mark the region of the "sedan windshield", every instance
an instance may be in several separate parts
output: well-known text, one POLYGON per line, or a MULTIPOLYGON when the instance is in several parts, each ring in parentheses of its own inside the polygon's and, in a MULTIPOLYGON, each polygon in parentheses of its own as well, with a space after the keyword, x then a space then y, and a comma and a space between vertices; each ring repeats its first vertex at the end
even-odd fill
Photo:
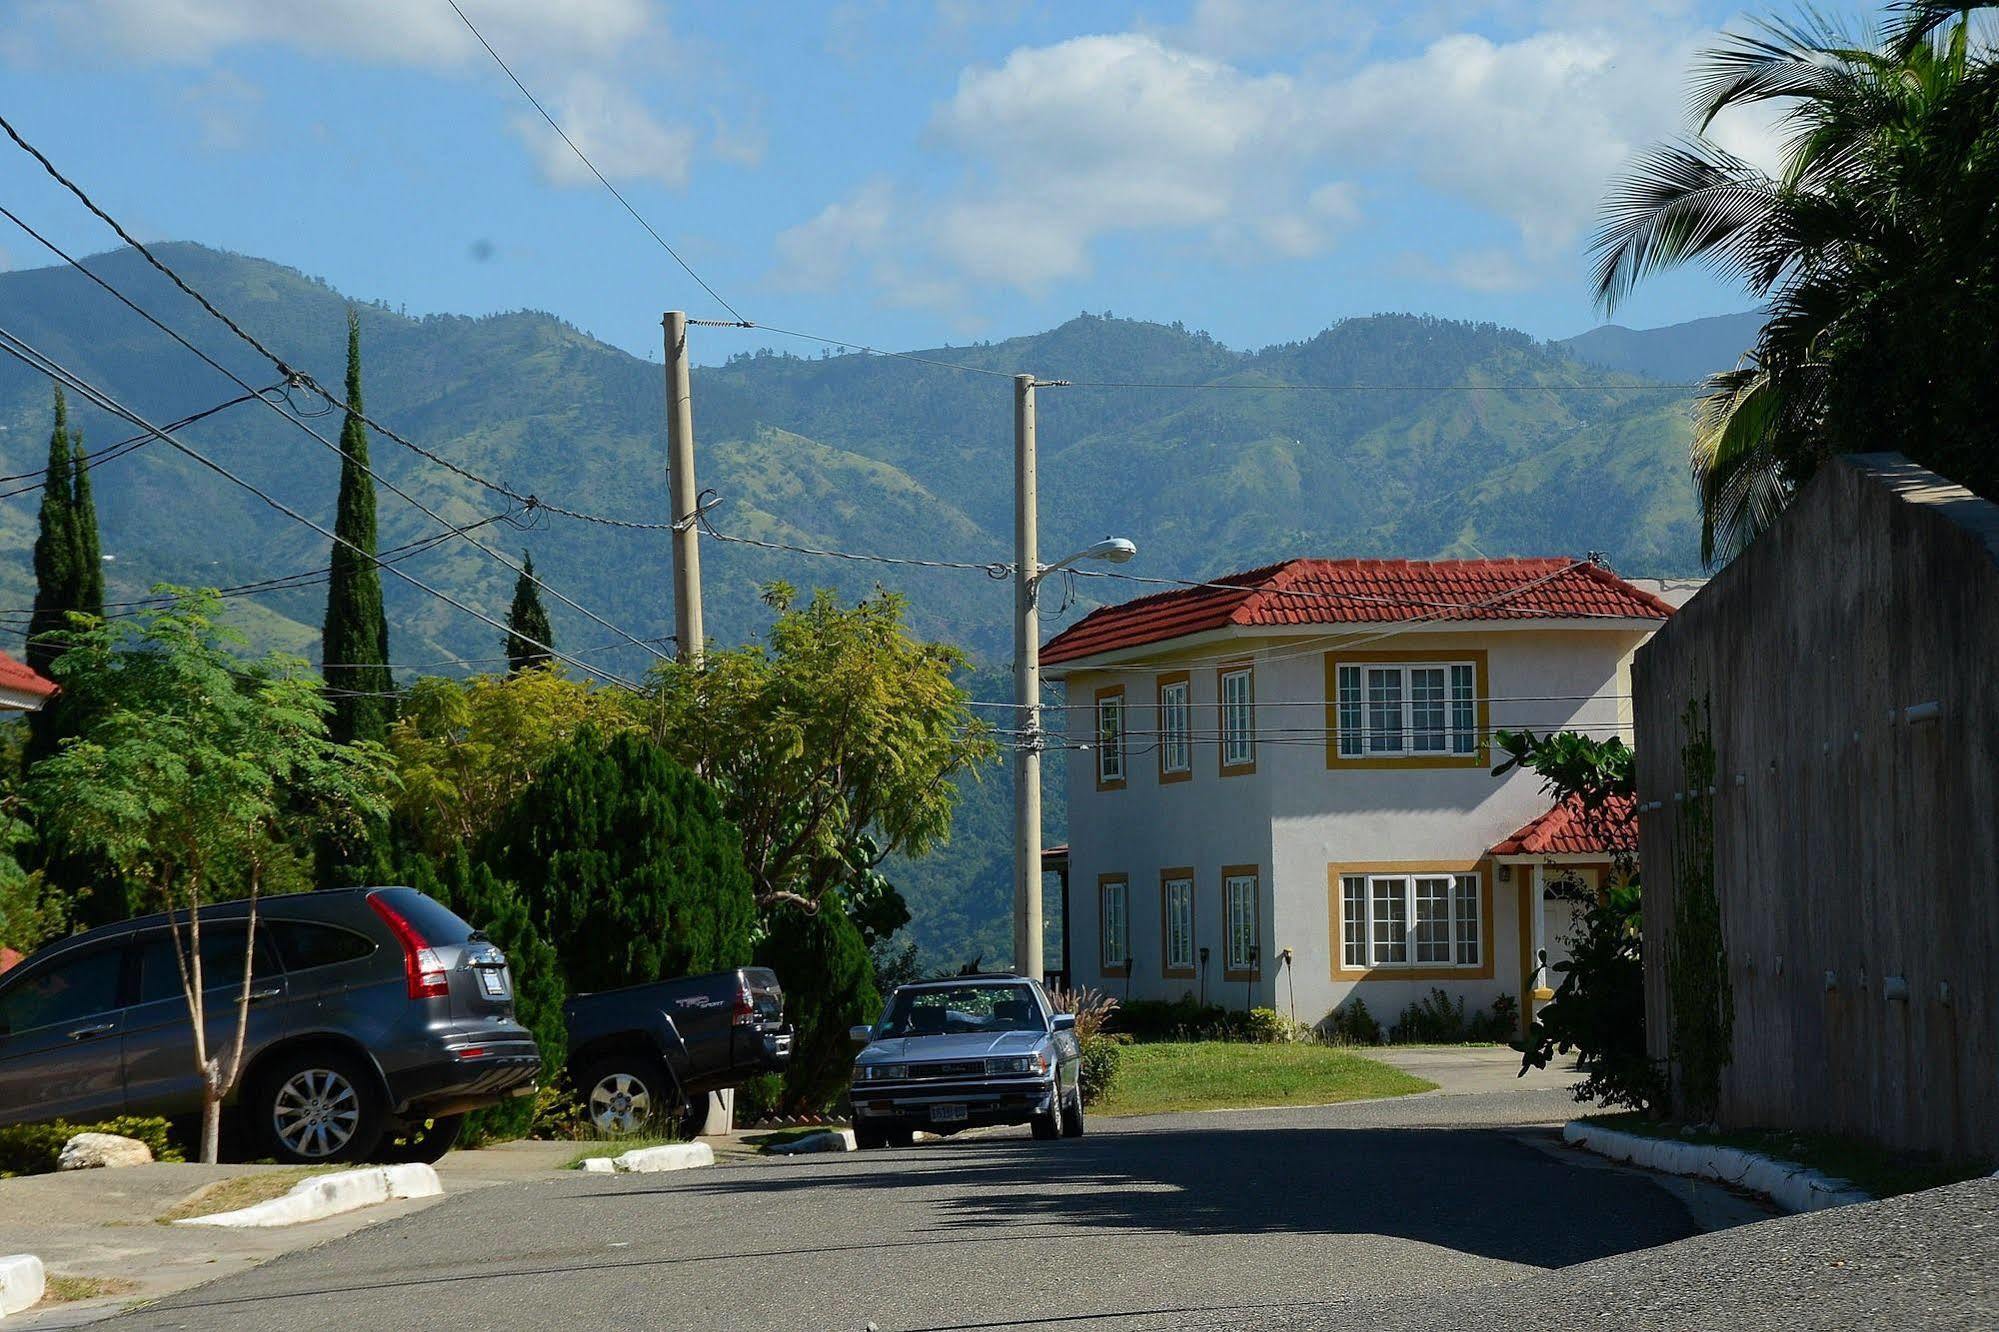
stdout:
POLYGON ((1042 1032, 1048 1029, 1032 990, 1027 985, 993 985, 987 984, 904 990, 897 994, 882 1022, 881 1035, 891 1037, 1021 1031, 1042 1032))

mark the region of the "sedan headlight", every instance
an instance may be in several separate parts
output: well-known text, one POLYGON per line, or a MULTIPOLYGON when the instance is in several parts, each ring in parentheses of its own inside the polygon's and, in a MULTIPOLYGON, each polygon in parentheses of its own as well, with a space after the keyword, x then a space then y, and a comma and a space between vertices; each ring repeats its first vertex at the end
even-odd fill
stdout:
POLYGON ((904 1080, 908 1075, 907 1066, 903 1064, 863 1064, 856 1067, 857 1081, 904 1080))
POLYGON ((1029 1055, 996 1057, 985 1060, 985 1069, 987 1076, 1001 1076, 1044 1075, 1049 1067, 1044 1055, 1037 1053, 1029 1055))

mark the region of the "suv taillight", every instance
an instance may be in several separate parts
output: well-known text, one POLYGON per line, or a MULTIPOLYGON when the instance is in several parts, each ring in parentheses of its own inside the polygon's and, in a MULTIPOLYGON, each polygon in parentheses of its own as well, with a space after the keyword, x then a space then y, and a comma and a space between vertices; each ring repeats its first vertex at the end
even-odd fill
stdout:
POLYGON ((733 1022, 737 1025, 756 1025, 759 1019, 755 1007, 752 993, 747 981, 740 982, 735 1004, 733 1022))
POLYGON ((370 895, 367 899, 368 904, 394 933, 403 949, 408 996, 411 1000, 449 996, 448 976, 442 960, 419 931, 401 914, 379 895, 370 895))

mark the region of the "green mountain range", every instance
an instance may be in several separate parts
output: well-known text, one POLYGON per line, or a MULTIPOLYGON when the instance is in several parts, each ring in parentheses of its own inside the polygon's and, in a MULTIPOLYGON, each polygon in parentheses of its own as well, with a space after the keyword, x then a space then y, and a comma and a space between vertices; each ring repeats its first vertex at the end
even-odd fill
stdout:
MULTIPOLYGON (((1011 553, 1012 372, 1075 382, 1039 393, 1042 549, 1050 557, 1112 533, 1139 543, 1135 574, 1202 578, 1292 555, 1446 556, 1602 552, 1624 573, 1685 575, 1698 569, 1697 524, 1685 466, 1687 394, 1504 328, 1395 314, 1345 320, 1306 341, 1240 353, 1186 328, 1085 314, 1042 334, 916 353, 941 365, 862 354, 796 356, 763 348, 694 372, 699 483, 720 497, 711 519, 720 533, 785 544, 946 561, 1005 562, 1011 553)), ((544 313, 411 318, 377 303, 360 306, 368 412, 456 466, 561 507, 642 523, 667 519, 661 370, 544 313)), ((156 442, 101 463, 94 474, 113 601, 141 596, 156 581, 231 586, 324 568, 328 541, 156 442)), ((72 269, 0 273, 0 324, 159 424, 211 407, 238 390, 72 269)), ((1008 586, 979 572, 853 563, 711 540, 703 550, 708 633, 726 643, 755 635, 765 619, 756 590, 773 578, 858 593, 877 583, 906 592, 919 631, 961 643, 983 668, 1003 667, 1010 640, 1008 586)), ((530 547, 542 577, 639 640, 671 634, 669 555, 664 534, 515 511, 477 534, 515 557, 530 547)), ((287 360, 329 386, 341 383, 346 296, 288 267, 187 243, 157 249, 192 284, 287 360)), ((958 842, 941 858, 898 871, 919 916, 913 933, 935 961, 1004 954, 1006 783, 998 773, 969 796, 958 842)), ((186 428, 184 440, 318 522, 331 525, 339 457, 291 421, 335 440, 338 415, 303 416, 246 402, 186 428)), ((394 662, 411 669, 501 656, 499 632, 393 576, 384 578, 394 662)), ((129 250, 88 259, 89 268, 260 388, 277 374, 129 250)), ((376 468, 453 524, 508 512, 504 497, 378 436, 376 468)), ((500 619, 515 576, 464 541, 423 548, 395 567, 500 619)), ((30 473, 45 461, 50 385, 11 359, 0 366, 0 467, 30 473)), ((314 653, 324 588, 310 585, 234 599, 237 615, 260 643, 314 653)), ((36 497, 29 477, 0 506, 0 624, 25 625, 36 497)), ((650 653, 561 603, 549 604, 558 643, 627 678, 642 673, 650 653)), ((436 534, 436 522, 387 492, 379 499, 384 549, 436 534)), ((101 412, 71 403, 93 452, 135 433, 101 412)), ((1063 617, 1142 588, 1080 580, 1063 617)), ((767 334, 697 328, 697 358, 767 334)))

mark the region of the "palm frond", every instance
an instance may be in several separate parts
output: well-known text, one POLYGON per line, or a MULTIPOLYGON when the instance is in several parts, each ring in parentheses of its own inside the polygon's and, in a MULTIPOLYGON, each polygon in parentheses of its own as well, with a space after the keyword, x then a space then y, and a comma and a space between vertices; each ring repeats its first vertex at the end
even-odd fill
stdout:
POLYGON ((1849 95, 1856 65, 1873 59, 1875 54, 1859 46, 1830 20, 1809 11, 1795 21, 1764 21, 1755 25, 1761 33, 1726 33, 1721 44, 1702 54, 1689 87, 1689 109, 1696 129, 1704 132, 1723 110, 1751 103, 1791 97, 1832 102, 1849 95))
POLYGON ((1596 260, 1593 277, 1596 301, 1607 310, 1613 309, 1645 275, 1704 257, 1720 269, 1741 272, 1740 260, 1754 249, 1754 232, 1767 226, 1780 200, 1773 184, 1759 169, 1714 144, 1699 139, 1659 145, 1641 154, 1603 203, 1604 221, 1589 245, 1596 260))

